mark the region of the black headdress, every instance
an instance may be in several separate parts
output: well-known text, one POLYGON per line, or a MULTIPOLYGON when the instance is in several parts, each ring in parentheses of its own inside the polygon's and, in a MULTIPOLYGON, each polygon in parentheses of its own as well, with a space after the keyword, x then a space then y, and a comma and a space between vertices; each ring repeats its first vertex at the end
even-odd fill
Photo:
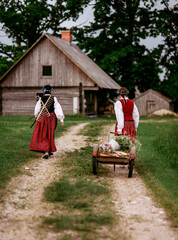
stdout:
POLYGON ((54 90, 53 89, 50 85, 46 85, 42 87, 42 89, 45 93, 50 94, 52 94, 50 93, 54 90))

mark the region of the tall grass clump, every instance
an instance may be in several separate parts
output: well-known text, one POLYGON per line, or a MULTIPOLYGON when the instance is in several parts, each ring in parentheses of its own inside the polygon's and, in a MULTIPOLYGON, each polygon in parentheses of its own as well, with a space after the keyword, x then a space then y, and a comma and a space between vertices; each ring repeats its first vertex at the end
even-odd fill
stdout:
POLYGON ((63 202, 66 204, 67 201, 73 201, 73 202, 77 199, 84 199, 85 197, 90 195, 91 196, 93 195, 98 196, 104 194, 108 194, 108 191, 106 187, 91 183, 90 181, 82 180, 77 181, 76 183, 72 184, 66 179, 61 179, 60 181, 53 183, 45 189, 45 196, 48 201, 57 202, 63 202))

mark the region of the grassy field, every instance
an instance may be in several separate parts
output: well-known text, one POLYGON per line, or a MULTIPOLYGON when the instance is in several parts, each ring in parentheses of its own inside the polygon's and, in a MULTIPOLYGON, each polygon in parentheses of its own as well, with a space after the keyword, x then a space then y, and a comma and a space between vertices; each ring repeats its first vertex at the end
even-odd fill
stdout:
POLYGON ((150 122, 140 123, 138 133, 138 138, 142 144, 141 150, 137 158, 136 167, 139 172, 145 181, 149 188, 151 188, 157 201, 164 207, 171 218, 172 218, 174 226, 178 227, 178 121, 169 121, 167 122, 150 122))
MULTIPOLYGON (((140 123, 138 131, 138 138, 142 144, 142 148, 136 160, 136 167, 148 186, 153 192, 156 200, 164 207, 171 218, 172 218, 174 226, 178 226, 178 188, 178 163, 177 159, 178 153, 177 138, 178 134, 178 123, 168 118, 169 122, 146 122, 140 123)), ((29 116, 0 116, 0 123, 0 189, 3 189, 10 178, 20 172, 20 167, 35 157, 41 157, 41 154, 29 151, 29 146, 33 130, 30 126, 32 122, 29 121, 29 116)), ((89 222, 94 225, 99 223, 94 222, 94 213, 85 209, 90 209, 93 203, 93 199, 108 199, 107 189, 97 197, 94 193, 88 200, 80 196, 79 198, 83 198, 83 201, 78 201, 77 194, 79 185, 76 185, 65 179, 67 178, 76 178, 75 183, 80 182, 83 178, 85 186, 91 185, 95 190, 102 185, 96 182, 96 186, 90 180, 97 180, 97 177, 93 176, 91 172, 91 155, 92 149, 90 146, 79 151, 75 151, 70 160, 70 153, 63 161, 63 167, 67 169, 64 173, 64 179, 60 179, 58 184, 55 186, 50 186, 48 190, 50 191, 50 187, 61 187, 60 183, 64 181, 69 190, 73 189, 74 195, 74 201, 65 201, 65 207, 70 207, 70 209, 81 208, 89 214, 84 214, 82 219, 75 219, 75 216, 69 220, 80 225, 84 218, 87 218, 89 222), (69 162, 73 163, 69 169, 69 162)), ((88 119, 87 117, 77 116, 66 116, 64 128, 61 128, 59 123, 56 132, 56 138, 63 134, 64 134, 68 127, 81 122, 90 122, 89 126, 82 132, 88 137, 88 143, 92 143, 96 141, 96 136, 101 135, 101 127, 108 124, 114 123, 114 119, 101 118, 93 119, 88 119)), ((103 222, 112 223, 112 218, 107 212, 103 212, 103 222)), ((103 167, 99 173, 101 177, 108 173, 106 171, 103 167)), ((48 201, 55 201, 47 197, 51 194, 49 192, 45 194, 48 201)), ((70 222, 65 215, 63 221, 70 222)), ((53 220, 48 219, 46 224, 53 220)), ((92 227, 89 223, 88 227, 91 229, 92 227)), ((56 219, 56 225, 57 223, 59 219, 56 219)), ((77 227, 78 225, 73 226, 77 227)))

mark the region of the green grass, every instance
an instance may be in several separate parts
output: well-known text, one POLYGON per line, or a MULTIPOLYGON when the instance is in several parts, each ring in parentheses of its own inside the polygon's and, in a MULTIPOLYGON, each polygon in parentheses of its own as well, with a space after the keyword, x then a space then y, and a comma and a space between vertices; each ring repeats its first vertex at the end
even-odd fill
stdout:
MULTIPOLYGON (((41 153, 37 153, 35 152, 29 151, 29 147, 32 135, 34 128, 29 128, 34 120, 34 118, 29 122, 30 116, 0 116, 0 174, 0 189, 3 189, 11 177, 14 176, 20 172, 19 168, 30 160, 36 157, 41 157, 41 153)), ((85 116, 76 115, 74 116, 66 116, 65 120, 65 124, 63 128, 61 127, 59 121, 57 128, 55 132, 55 136, 58 137, 62 135, 70 126, 83 122, 90 120, 85 116)))
POLYGON ((83 216, 73 215, 74 216, 64 215, 53 218, 47 218, 44 220, 44 224, 51 225, 52 225, 54 229, 59 230, 63 230, 67 229, 80 231, 84 232, 85 231, 89 232, 89 231, 93 232, 99 227, 103 225, 110 224, 112 223, 112 216, 109 214, 103 215, 91 214, 87 214, 83 216))
POLYGON ((148 116, 144 116, 140 117, 140 120, 153 120, 151 119, 156 120, 178 120, 178 117, 174 115, 168 114, 166 114, 161 116, 157 115, 153 115, 149 117, 148 116))
POLYGON ((16 116, 1 116, 0 119, 0 143, 1 141, 0 148, 0 190, 4 187, 6 182, 11 178, 9 177, 16 175, 19 171, 19 167, 38 155, 36 153, 32 152, 29 151, 29 146, 32 134, 32 129, 30 129, 30 126, 29 117, 16 116))
POLYGON ((148 186, 151 188, 158 202, 164 207, 171 218, 172 218, 174 226, 178 226, 178 122, 174 121, 170 121, 168 122, 140 123, 138 133, 138 138, 142 144, 141 150, 137 158, 136 167, 139 172, 143 177, 148 186))
POLYGON ((76 199, 80 199, 85 197, 86 195, 90 195, 90 196, 94 195, 99 196, 97 195, 107 194, 108 192, 107 188, 103 186, 100 186, 89 181, 84 180, 80 180, 73 184, 72 184, 66 179, 61 179, 60 181, 56 182, 55 182, 50 186, 49 186, 45 189, 45 193, 46 199, 49 201, 56 202, 62 202, 75 201, 76 199))

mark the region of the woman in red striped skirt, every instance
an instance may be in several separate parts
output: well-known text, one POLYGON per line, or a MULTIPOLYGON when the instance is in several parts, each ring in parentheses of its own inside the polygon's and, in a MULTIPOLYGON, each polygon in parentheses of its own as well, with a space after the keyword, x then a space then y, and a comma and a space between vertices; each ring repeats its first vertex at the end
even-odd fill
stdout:
POLYGON ((117 120, 115 128, 115 135, 125 135, 131 137, 132 141, 135 141, 137 128, 139 123, 139 113, 137 108, 133 101, 128 98, 128 93, 129 93, 127 89, 123 87, 122 86, 119 90, 120 99, 116 102, 114 108, 117 120))
POLYGON ((58 118, 61 122, 61 126, 65 125, 64 124, 64 115, 61 106, 58 101, 56 97, 52 96, 51 93, 53 89, 50 85, 47 85, 43 87, 44 95, 37 101, 34 112, 35 117, 37 117, 35 126, 31 141, 29 150, 34 151, 36 151, 44 153, 44 154, 43 158, 47 159, 50 155, 53 155, 53 152, 57 151, 54 140, 54 132, 56 128, 57 124, 57 120, 58 118))

